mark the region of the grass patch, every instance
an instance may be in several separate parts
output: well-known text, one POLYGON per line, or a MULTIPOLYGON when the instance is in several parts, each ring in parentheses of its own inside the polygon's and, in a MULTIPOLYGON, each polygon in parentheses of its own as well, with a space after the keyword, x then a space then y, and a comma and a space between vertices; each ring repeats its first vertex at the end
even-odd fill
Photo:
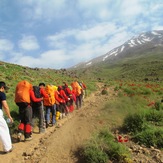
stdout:
POLYGON ((151 109, 145 110, 142 109, 142 111, 137 113, 127 115, 124 120, 122 127, 123 129, 132 135, 134 141, 140 144, 142 144, 148 147, 152 146, 162 149, 163 147, 163 132, 162 128, 163 124, 163 116, 162 111, 152 110, 151 109))
POLYGON ((126 160, 130 160, 130 158, 131 156, 129 151, 126 147, 126 146, 120 143, 116 142, 114 137, 107 129, 103 129, 88 141, 87 144, 82 147, 82 155, 81 153, 83 160, 87 163, 107 163, 109 159, 110 160, 120 162, 129 162, 126 160))
POLYGON ((149 128, 136 134, 137 135, 133 136, 133 140, 138 143, 141 144, 146 145, 144 146, 149 147, 153 146, 160 149, 163 149, 163 130, 158 128, 156 128, 150 127, 152 128, 149 128))

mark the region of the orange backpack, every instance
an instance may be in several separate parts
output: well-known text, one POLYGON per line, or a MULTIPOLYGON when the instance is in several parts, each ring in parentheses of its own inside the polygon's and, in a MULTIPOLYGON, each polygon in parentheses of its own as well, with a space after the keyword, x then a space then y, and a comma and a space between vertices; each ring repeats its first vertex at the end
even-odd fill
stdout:
POLYGON ((30 95, 29 90, 32 89, 32 83, 31 85, 28 81, 22 80, 24 81, 21 81, 17 84, 15 94, 15 103, 28 103, 29 105, 30 101, 30 95))
POLYGON ((74 82, 71 84, 72 88, 77 96, 79 96, 81 93, 82 88, 81 87, 78 83, 79 82, 74 82))
POLYGON ((50 96, 48 97, 43 99, 44 105, 45 106, 50 106, 54 105, 55 101, 54 92, 55 92, 54 87, 50 85, 46 85, 45 89, 46 93, 50 96))

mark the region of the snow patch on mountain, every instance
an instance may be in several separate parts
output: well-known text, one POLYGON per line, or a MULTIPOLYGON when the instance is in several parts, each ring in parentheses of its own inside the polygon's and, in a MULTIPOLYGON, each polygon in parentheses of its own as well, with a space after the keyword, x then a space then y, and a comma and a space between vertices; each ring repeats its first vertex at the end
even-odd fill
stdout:
POLYGON ((123 45, 121 49, 121 52, 124 50, 125 46, 123 45))
POLYGON ((110 56, 118 52, 118 49, 116 49, 116 50, 110 53, 109 56, 110 56))
POLYGON ((91 62, 90 62, 85 65, 87 66, 92 64, 92 62, 91 62))
POLYGON ((108 59, 108 55, 106 55, 103 59, 104 62, 107 57, 108 59))
POLYGON ((154 31, 150 32, 155 35, 159 36, 162 35, 154 31))
POLYGON ((142 44, 142 42, 137 39, 137 42, 140 44, 142 44))

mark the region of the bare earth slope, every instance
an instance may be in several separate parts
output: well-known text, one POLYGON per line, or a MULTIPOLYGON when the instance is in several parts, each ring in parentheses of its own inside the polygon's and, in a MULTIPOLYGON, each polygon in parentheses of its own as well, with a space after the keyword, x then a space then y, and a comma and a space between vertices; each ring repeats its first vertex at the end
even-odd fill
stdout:
MULTIPOLYGON (((113 92, 112 88, 108 89, 109 95, 101 95, 101 87, 99 84, 99 89, 97 92, 86 98, 82 109, 76 110, 71 114, 63 119, 58 121, 58 124, 61 124, 61 127, 49 127, 45 134, 41 134, 33 133, 33 140, 28 142, 24 142, 14 143, 14 151, 6 155, 2 155, 0 151, 0 163, 38 163, 36 162, 43 163, 82 163, 82 161, 77 159, 79 158, 73 152, 88 139, 90 139, 91 136, 97 129, 102 128, 104 122, 98 121, 96 117, 100 114, 101 109, 104 105, 106 101, 110 100, 115 97, 113 97, 113 92)), ((128 145, 133 149, 133 156, 134 162, 151 163, 156 163, 159 161, 152 157, 148 159, 142 152, 139 152, 143 149, 131 143, 130 141, 128 145)), ((146 150, 150 156, 150 151, 154 156, 157 154, 161 155, 160 151, 153 151, 146 149, 146 150)))

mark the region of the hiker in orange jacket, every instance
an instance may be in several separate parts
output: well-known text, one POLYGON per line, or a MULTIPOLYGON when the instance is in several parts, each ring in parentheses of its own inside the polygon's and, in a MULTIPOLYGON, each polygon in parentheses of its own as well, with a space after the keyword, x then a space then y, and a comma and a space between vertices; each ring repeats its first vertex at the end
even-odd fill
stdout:
POLYGON ((76 97, 76 105, 77 109, 81 108, 82 104, 82 89, 77 80, 75 80, 75 81, 71 83, 72 88, 74 93, 76 97))
MULTIPOLYGON (((25 135, 25 140, 31 140, 31 132, 33 132, 29 130, 31 130, 32 120, 32 113, 33 115, 32 110, 31 105, 30 103, 28 106, 28 108, 31 108, 30 110, 32 111, 27 114, 30 114, 27 116, 31 119, 29 119, 29 123, 27 126, 26 122, 25 122, 23 117, 21 118, 21 122, 19 126, 19 133, 18 138, 20 142, 21 139, 21 135, 23 132, 23 128, 22 128, 24 125, 24 123, 26 127, 24 129, 26 133, 27 130, 27 133, 25 135)), ((40 102, 44 99, 42 97, 40 98, 36 98, 34 92, 32 88, 29 92, 30 96, 32 102, 40 102)), ((22 116, 24 115, 23 113, 22 116)))
POLYGON ((31 85, 28 81, 22 80, 24 81, 21 81, 17 84, 15 92, 15 103, 18 105, 19 109, 20 124, 18 126, 18 136, 17 134, 18 141, 21 141, 22 134, 24 135, 25 141, 31 140, 32 139, 31 134, 32 136, 32 130, 31 126, 32 120, 32 111, 31 102, 30 91, 32 88, 32 83, 31 85))

